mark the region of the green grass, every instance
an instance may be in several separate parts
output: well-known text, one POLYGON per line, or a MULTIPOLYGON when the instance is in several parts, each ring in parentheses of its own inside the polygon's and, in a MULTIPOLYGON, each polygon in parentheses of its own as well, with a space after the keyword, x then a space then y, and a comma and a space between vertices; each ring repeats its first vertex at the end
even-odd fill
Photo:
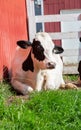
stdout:
MULTIPOLYGON (((16 96, 15 92, 11 91, 11 86, 6 83, 2 83, 1 85, 0 83, 0 130, 81 130, 81 90, 66 90, 48 91, 44 91, 37 93, 38 92, 34 92, 30 95, 29 100, 26 100, 24 101, 21 99, 16 98, 16 96), (8 102, 9 97, 11 97, 14 96, 14 101, 13 101, 9 103, 8 102)), ((74 77, 73 79, 70 80, 74 80, 74 77)), ((77 78, 76 76, 75 80, 77 78)), ((71 76, 70 78, 72 78, 71 76)))
POLYGON ((78 77, 78 75, 74 75, 70 74, 69 75, 65 75, 63 76, 65 81, 68 82, 69 81, 70 82, 77 81, 78 77))

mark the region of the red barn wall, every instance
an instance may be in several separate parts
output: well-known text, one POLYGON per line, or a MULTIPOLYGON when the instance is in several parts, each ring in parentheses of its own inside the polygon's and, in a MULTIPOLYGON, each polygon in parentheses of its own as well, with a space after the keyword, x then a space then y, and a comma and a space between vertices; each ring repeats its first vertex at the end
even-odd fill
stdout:
POLYGON ((2 79, 4 74, 5 74, 6 68, 10 69, 11 65, 11 62, 13 58, 15 51, 16 45, 16 41, 22 39, 26 39, 26 40, 28 39, 27 34, 27 29, 26 16, 27 18, 26 13, 26 5, 25 0, 0 0, 0 80, 2 79))
MULTIPOLYGON (((44 13, 45 15, 50 14, 60 14, 60 10, 75 9, 81 9, 81 0, 44 0, 44 13)), ((60 23, 58 22, 54 23, 45 23, 45 31, 48 32, 60 32, 61 31, 60 27, 60 23)), ((59 40, 53 41, 57 44, 61 44, 61 41, 59 40)))

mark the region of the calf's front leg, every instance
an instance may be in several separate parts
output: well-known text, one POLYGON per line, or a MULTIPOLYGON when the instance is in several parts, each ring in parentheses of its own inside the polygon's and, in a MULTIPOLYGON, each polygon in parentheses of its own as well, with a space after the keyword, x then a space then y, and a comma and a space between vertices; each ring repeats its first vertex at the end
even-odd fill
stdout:
POLYGON ((25 95, 33 91, 33 88, 30 86, 26 86, 28 85, 21 83, 23 82, 17 81, 19 80, 12 79, 11 82, 12 85, 15 90, 20 93, 24 95, 25 95))
POLYGON ((44 77, 41 71, 40 71, 37 76, 36 83, 36 90, 38 91, 42 91, 40 90, 45 89, 43 88, 44 82, 44 77))

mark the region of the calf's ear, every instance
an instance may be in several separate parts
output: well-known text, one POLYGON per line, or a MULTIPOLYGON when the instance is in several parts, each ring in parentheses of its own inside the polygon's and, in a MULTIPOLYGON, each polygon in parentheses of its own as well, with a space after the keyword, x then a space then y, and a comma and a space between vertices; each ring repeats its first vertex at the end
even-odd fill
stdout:
POLYGON ((56 55, 57 54, 63 53, 64 49, 62 47, 55 45, 53 51, 56 55))
POLYGON ((26 49, 29 45, 30 47, 32 43, 29 41, 19 40, 21 41, 17 41, 17 45, 24 49, 26 49))

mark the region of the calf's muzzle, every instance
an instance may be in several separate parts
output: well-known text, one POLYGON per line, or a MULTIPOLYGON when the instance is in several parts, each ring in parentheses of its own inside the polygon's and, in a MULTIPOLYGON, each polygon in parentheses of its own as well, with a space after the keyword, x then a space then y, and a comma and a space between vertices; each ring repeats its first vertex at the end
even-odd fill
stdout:
POLYGON ((56 67, 56 63, 54 62, 48 62, 47 65, 47 69, 54 69, 56 67))

